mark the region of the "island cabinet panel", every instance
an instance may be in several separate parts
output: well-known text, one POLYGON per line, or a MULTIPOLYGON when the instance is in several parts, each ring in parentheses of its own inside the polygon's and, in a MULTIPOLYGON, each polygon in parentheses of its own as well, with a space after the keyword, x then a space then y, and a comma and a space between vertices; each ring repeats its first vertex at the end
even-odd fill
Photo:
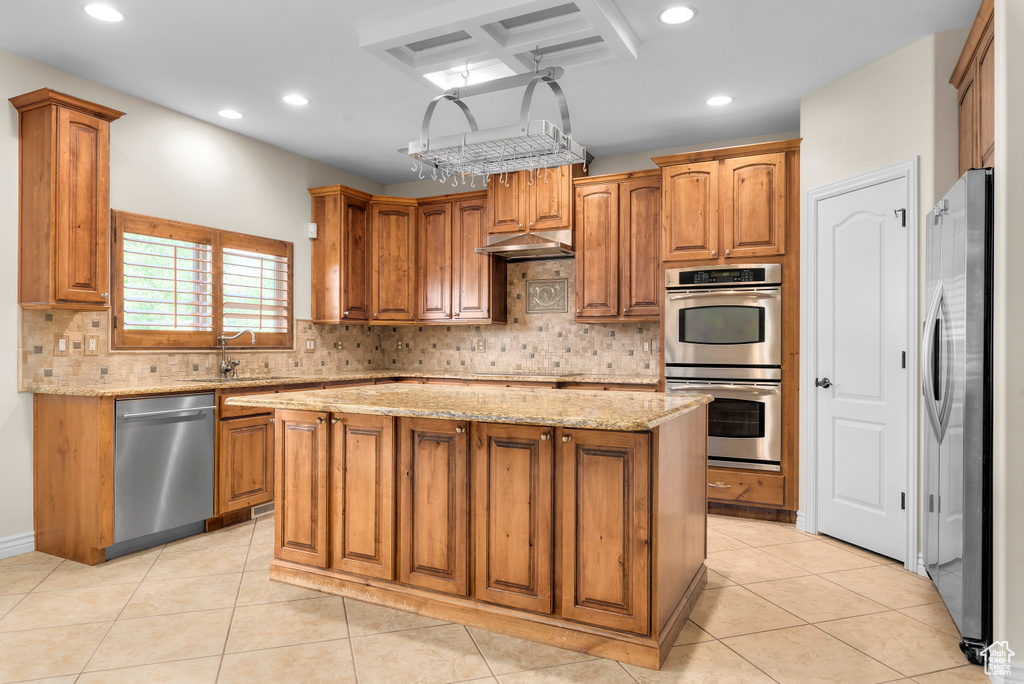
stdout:
POLYGON ((786 153, 767 154, 728 159, 722 162, 722 232, 726 258, 734 258, 775 255, 785 252, 786 212, 786 153))
POLYGON ((619 292, 620 286, 618 277, 619 257, 619 186, 616 182, 598 185, 587 185, 576 189, 576 227, 578 250, 576 267, 577 271, 576 312, 577 319, 591 317, 616 317, 619 313, 619 292))
POLYGON ((430 419, 399 419, 399 558, 400 580, 403 584, 461 596, 468 596, 468 434, 465 422, 430 419))
POLYGON ((394 534, 395 530, 393 418, 385 416, 336 414, 331 417, 330 439, 331 483, 330 488, 331 532, 331 567, 345 572, 388 580, 394 580, 394 534))
POLYGON ((664 193, 664 229, 662 235, 662 260, 666 261, 714 258, 718 256, 719 224, 719 162, 711 161, 662 168, 662 185, 664 193))
POLYGON ((373 321, 414 321, 416 316, 416 286, 415 269, 416 235, 416 207, 411 204, 381 204, 373 203, 372 210, 373 245, 372 283, 373 321))
POLYGON ((452 206, 449 202, 418 207, 418 276, 419 298, 416 318, 423 320, 450 319, 452 314, 452 206))
POLYGON ((491 424, 476 424, 472 438, 474 579, 474 595, 476 599, 545 614, 552 613, 553 555, 553 461, 552 428, 491 424))
POLYGON ((222 421, 219 428, 218 488, 220 514, 243 509, 272 500, 274 496, 274 447, 272 418, 269 414, 222 421))
POLYGON ((328 547, 328 523, 327 516, 328 494, 328 430, 325 424, 326 414, 308 411, 277 410, 275 414, 276 460, 276 499, 280 504, 275 525, 276 557, 322 568, 327 567, 328 547))
POLYGON ((571 620, 642 634, 650 633, 649 609, 650 585, 650 521, 649 434, 641 434, 585 430, 563 430, 559 444, 562 473, 562 616, 571 620))

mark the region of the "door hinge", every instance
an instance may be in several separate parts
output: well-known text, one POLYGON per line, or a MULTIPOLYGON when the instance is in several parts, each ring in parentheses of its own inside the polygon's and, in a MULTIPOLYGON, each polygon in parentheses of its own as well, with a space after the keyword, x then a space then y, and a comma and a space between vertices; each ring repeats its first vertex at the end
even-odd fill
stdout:
POLYGON ((901 510, 906 510, 906 494, 905 492, 901 492, 901 510))
POLYGON ((906 364, 906 359, 907 353, 906 351, 902 351, 902 353, 901 368, 905 369, 907 367, 906 364))
POLYGON ((901 219, 901 227, 906 227, 906 208, 894 209, 894 214, 896 217, 901 219))
POLYGON ((118 321, 118 317, 115 315, 113 318, 113 328, 116 329, 117 327, 118 321))

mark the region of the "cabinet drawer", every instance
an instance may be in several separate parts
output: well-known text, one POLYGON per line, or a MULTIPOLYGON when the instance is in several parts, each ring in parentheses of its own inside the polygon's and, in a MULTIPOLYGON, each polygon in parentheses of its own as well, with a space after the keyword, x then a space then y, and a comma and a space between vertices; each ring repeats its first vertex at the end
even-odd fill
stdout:
POLYGON ((708 468, 708 499, 773 506, 784 506, 785 490, 785 476, 779 474, 746 472, 723 469, 708 468))
POLYGON ((249 391, 240 391, 222 392, 218 398, 219 418, 223 420, 235 418, 268 414, 273 413, 273 409, 262 407, 250 407, 229 405, 225 403, 226 399, 236 396, 241 396, 245 394, 257 394, 272 393, 273 389, 268 391, 263 388, 249 388, 249 391))

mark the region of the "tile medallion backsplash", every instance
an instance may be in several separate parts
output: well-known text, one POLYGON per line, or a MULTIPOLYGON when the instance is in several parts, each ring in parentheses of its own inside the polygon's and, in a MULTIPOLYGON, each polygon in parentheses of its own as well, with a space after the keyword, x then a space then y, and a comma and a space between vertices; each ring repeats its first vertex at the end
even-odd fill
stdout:
MULTIPOLYGON (((242 360, 239 376, 308 374, 312 377, 359 370, 397 370, 481 373, 660 375, 658 323, 576 323, 571 312, 575 299, 574 260, 554 260, 508 264, 508 325, 369 326, 353 324, 316 324, 306 320, 296 320, 295 349, 278 351, 231 349, 231 355, 242 360), (307 340, 315 343, 314 351, 305 351, 307 340), (650 342, 651 353, 643 353, 643 342, 650 342)), ((111 351, 109 313, 95 312, 21 310, 19 385, 23 391, 37 385, 121 385, 218 376, 219 351, 111 351)))

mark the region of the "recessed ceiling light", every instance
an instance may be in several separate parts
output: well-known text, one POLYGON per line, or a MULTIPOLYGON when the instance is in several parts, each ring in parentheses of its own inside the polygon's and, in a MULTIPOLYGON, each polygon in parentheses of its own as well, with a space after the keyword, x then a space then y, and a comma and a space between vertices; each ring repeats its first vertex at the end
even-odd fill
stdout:
POLYGON ((670 25, 676 25, 686 23, 694 18, 695 12, 692 8, 684 6, 674 6, 663 11, 659 16, 659 20, 663 23, 670 25))
POLYGON ((721 95, 717 96, 714 96, 706 100, 706 104, 712 106, 721 106, 726 105, 732 102, 733 98, 727 95, 721 95))
POLYGON ((244 117, 244 114, 235 110, 229 109, 223 109, 218 112, 219 116, 229 119, 240 119, 244 117))
POLYGON ((96 19, 107 22, 121 22, 126 16, 121 12, 108 5, 99 3, 93 3, 84 6, 83 9, 88 15, 96 19))
POLYGON ((290 94, 283 97, 283 101, 289 104, 299 106, 303 106, 309 104, 310 100, 302 95, 296 94, 290 94))

